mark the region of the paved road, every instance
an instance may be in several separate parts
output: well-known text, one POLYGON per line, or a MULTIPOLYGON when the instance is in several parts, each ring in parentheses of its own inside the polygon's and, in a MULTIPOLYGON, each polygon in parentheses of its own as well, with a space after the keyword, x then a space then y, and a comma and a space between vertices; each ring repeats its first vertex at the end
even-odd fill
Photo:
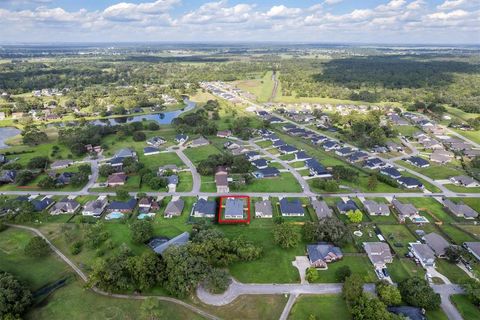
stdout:
POLYGON ((448 133, 466 141, 472 145, 477 148, 480 148, 480 144, 477 143, 466 137, 455 131, 450 129, 450 128, 443 126, 443 127, 448 133))
MULTIPOLYGON (((342 290, 342 283, 322 284, 246 284, 233 281, 228 290, 222 294, 217 295, 209 293, 201 285, 197 290, 198 298, 203 302, 210 305, 220 306, 228 304, 235 300, 238 296, 245 295, 286 294, 296 295, 305 294, 339 294, 342 290)), ((372 284, 365 285, 365 291, 374 292, 374 285, 372 284)))
POLYGON ((193 179, 193 187, 191 192, 195 193, 199 193, 200 192, 201 184, 201 178, 195 166, 191 161, 183 152, 183 148, 180 148, 175 150, 176 153, 185 164, 186 164, 190 171, 192 175, 193 179))
POLYGON ((432 285, 431 286, 435 292, 440 294, 441 298, 441 307, 442 309, 450 320, 461 320, 463 319, 461 315, 451 301, 450 296, 454 294, 462 294, 463 290, 457 285, 453 285, 432 285))
POLYGON ((91 170, 92 172, 87 183, 82 189, 80 192, 84 193, 88 193, 88 191, 96 182, 98 178, 99 174, 99 167, 98 160, 91 160, 89 162, 91 166, 91 170))
POLYGON ((298 294, 291 294, 289 297, 289 298, 279 319, 280 320, 287 320, 291 310, 298 296, 298 294))
MULTIPOLYGON (((207 319, 216 320, 221 319, 206 312, 201 309, 177 299, 169 297, 157 296, 132 295, 122 294, 112 294, 104 291, 93 286, 92 290, 98 294, 105 296, 122 299, 135 300, 144 300, 150 298, 154 298, 161 301, 165 301, 177 304, 182 306, 194 312, 207 319)), ((37 229, 25 226, 19 225, 7 224, 7 226, 15 228, 23 229, 31 232, 44 239, 48 244, 53 251, 67 264, 72 268, 75 272, 84 282, 88 282, 88 277, 81 269, 76 266, 76 264, 67 257, 56 247, 37 229)))

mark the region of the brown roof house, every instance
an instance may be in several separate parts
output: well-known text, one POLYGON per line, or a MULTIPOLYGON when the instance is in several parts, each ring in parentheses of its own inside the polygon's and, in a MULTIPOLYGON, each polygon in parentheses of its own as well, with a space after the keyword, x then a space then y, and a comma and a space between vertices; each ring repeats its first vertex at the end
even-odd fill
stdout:
POLYGON ((119 173, 114 173, 110 175, 107 179, 107 185, 110 187, 119 186, 124 185, 127 179, 127 175, 126 174, 122 172, 117 172, 119 173))
POLYGON ((323 269, 329 269, 327 264, 339 260, 343 258, 343 254, 340 248, 328 243, 319 243, 317 244, 307 245, 307 252, 310 263, 312 267, 323 269))
POLYGON ((217 189, 217 193, 227 193, 229 192, 228 179, 228 171, 226 167, 220 166, 216 169, 215 177, 215 181, 217 189))

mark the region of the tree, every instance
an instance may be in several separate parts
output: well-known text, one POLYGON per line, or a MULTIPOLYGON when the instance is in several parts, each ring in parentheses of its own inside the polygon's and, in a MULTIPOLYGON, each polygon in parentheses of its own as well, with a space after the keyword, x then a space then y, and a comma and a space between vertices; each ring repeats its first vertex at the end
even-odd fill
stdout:
POLYGON ((165 269, 164 273, 166 278, 164 282, 164 288, 171 294, 178 297, 184 297, 195 289, 201 281, 203 281, 211 268, 204 258, 193 255, 189 250, 188 245, 182 246, 172 246, 165 251, 163 255, 163 260, 165 264, 165 269))
POLYGON ((306 280, 311 283, 315 282, 319 277, 318 272, 315 267, 309 267, 306 271, 306 280))
POLYGON ((48 157, 47 157, 37 156, 39 157, 35 157, 31 158, 27 164, 27 168, 32 169, 36 169, 45 170, 48 166, 50 161, 48 157))
POLYGON ((347 215, 350 221, 350 222, 355 223, 359 223, 361 222, 363 217, 363 213, 358 209, 356 210, 347 212, 347 215))
POLYGON ((150 122, 149 124, 148 122, 147 129, 150 131, 154 131, 159 130, 160 126, 156 123, 154 122, 150 122))
POLYGON ((52 189, 54 188, 56 183, 55 179, 50 176, 45 176, 38 182, 38 186, 43 189, 52 189))
POLYGON ((351 309, 352 317, 353 319, 372 320, 376 320, 380 319, 384 320, 397 319, 405 319, 402 317, 398 317, 389 312, 386 308, 385 304, 377 298, 369 294, 362 294, 358 298, 355 304, 351 309))
POLYGON ((99 175, 102 177, 107 177, 115 172, 116 172, 115 168, 110 165, 101 165, 99 169, 99 175))
POLYGON ((210 292, 214 294, 219 294, 225 292, 230 284, 230 278, 228 273, 225 269, 212 268, 206 277, 204 284, 205 288, 210 292))
POLYGON ((296 231, 294 226, 290 224, 286 223, 282 223, 274 226, 273 232, 274 242, 281 246, 283 248, 290 248, 295 247, 298 243, 300 239, 299 235, 296 231))
POLYGON ((131 235, 133 242, 138 243, 144 243, 153 236, 153 227, 150 221, 144 220, 137 220, 131 224, 130 227, 131 235))
POLYGON ((355 305, 359 298, 362 296, 363 292, 363 287, 364 283, 361 276, 357 274, 352 274, 352 275, 346 278, 342 289, 342 294, 348 305, 352 306, 355 305))
POLYGON ((27 256, 39 258, 39 257, 43 257, 49 254, 51 250, 48 244, 42 237, 37 236, 32 238, 24 248, 24 252, 27 256))
POLYGON ((382 281, 378 281, 376 284, 376 292, 379 299, 388 306, 400 305, 402 298, 400 292, 396 286, 392 285, 383 279, 382 281))
POLYGON ((146 136, 145 133, 141 132, 142 131, 138 131, 133 133, 133 140, 136 141, 144 141, 146 140, 146 136))
POLYGON ((462 250, 460 247, 456 246, 449 246, 445 251, 445 255, 450 262, 452 263, 456 263, 460 260, 462 252, 462 250))
POLYGON ((352 273, 350 267, 346 265, 341 267, 340 267, 336 270, 335 274, 336 278, 339 282, 344 282, 347 277, 351 276, 352 273))
POLYGON ((348 235, 347 228, 343 222, 334 217, 326 217, 328 218, 323 218, 316 222, 306 222, 303 227, 303 236, 306 241, 314 241, 316 242, 321 241, 328 242, 332 242, 338 245, 339 244, 346 241, 348 235))
POLYGON ((367 184, 367 189, 371 191, 375 190, 378 184, 378 179, 376 174, 372 174, 371 176, 370 174, 367 184))
POLYGON ((149 297, 142 302, 140 309, 140 315, 142 319, 147 320, 160 320, 165 318, 164 313, 161 309, 161 306, 159 300, 155 298, 151 297, 149 297))
POLYGON ((35 178, 35 176, 31 171, 27 170, 21 170, 17 175, 15 179, 16 184, 21 186, 26 185, 30 182, 35 178))
POLYGON ((130 270, 131 275, 132 273, 133 283, 135 287, 141 290, 146 290, 153 287, 163 279, 164 265, 158 255, 151 251, 146 251, 139 256, 133 257, 130 260, 129 258, 130 270))
POLYGON ((410 305, 431 310, 437 309, 440 305, 440 294, 435 293, 426 280, 425 280, 416 276, 407 279, 399 283, 398 287, 400 291, 403 300, 410 305))
POLYGON ((18 319, 32 303, 32 295, 29 289, 18 280, 12 275, 6 272, 0 271, 0 319, 18 319))
POLYGON ((31 125, 27 125, 22 133, 21 132, 22 138, 22 142, 25 144, 32 146, 37 145, 43 142, 47 142, 48 141, 48 137, 45 132, 41 131, 35 126, 31 125))
POLYGON ((116 197, 120 200, 126 200, 130 198, 130 196, 128 192, 129 191, 127 191, 123 189, 117 189, 116 192, 116 197))
POLYGON ((461 284, 462 287, 465 291, 472 303, 478 307, 480 306, 480 283, 478 280, 469 278, 468 280, 461 284))

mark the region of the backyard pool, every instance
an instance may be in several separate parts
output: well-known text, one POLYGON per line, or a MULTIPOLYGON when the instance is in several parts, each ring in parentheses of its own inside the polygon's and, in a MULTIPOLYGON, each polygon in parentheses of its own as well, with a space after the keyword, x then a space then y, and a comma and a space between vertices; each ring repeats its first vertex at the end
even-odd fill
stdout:
POLYGON ((105 216, 105 220, 107 220, 120 219, 124 217, 124 214, 120 212, 112 212, 110 213, 105 216))
POLYGON ((137 219, 138 219, 142 220, 147 218, 151 218, 155 217, 155 213, 142 213, 138 215, 137 219))
POLYGON ((429 220, 426 218, 422 216, 417 216, 415 217, 411 217, 412 222, 420 224, 425 223, 429 223, 429 220))

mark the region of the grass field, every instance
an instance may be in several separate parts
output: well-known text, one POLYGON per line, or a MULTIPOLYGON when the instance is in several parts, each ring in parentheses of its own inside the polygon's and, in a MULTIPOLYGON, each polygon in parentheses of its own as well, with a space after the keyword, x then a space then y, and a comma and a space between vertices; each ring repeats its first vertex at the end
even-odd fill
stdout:
POLYGON ((379 228, 384 236, 396 253, 403 257, 408 251, 408 242, 414 242, 417 240, 404 225, 378 225, 379 228))
POLYGON ((467 296, 463 295, 452 295, 450 298, 462 316, 464 320, 473 320, 480 319, 480 309, 474 305, 473 304, 468 298, 467 296))
POLYGON ((452 225, 442 225, 441 227, 442 231, 446 233, 453 241, 456 244, 460 245, 464 242, 473 241, 479 241, 473 237, 460 229, 459 229, 452 225))
POLYGON ((207 159, 209 155, 220 154, 221 152, 218 148, 211 144, 209 145, 203 146, 195 148, 189 148, 184 151, 185 155, 195 164, 197 165, 199 163, 203 160, 207 159))
POLYGON ((352 272, 361 276, 362 276, 365 282, 375 282, 377 279, 372 265, 370 261, 367 256, 344 256, 342 260, 338 261, 328 264, 328 270, 318 270, 319 279, 315 283, 334 283, 338 282, 335 273, 340 267, 345 266, 349 266, 352 272))
POLYGON ((424 269, 420 266, 415 264, 411 259, 401 257, 397 257, 393 259, 393 263, 387 265, 388 272, 389 272, 394 282, 399 282, 414 276, 418 276, 423 277, 425 273, 424 269))
POLYGON ((445 276, 453 283, 458 283, 456 284, 462 283, 470 278, 469 277, 462 269, 461 269, 455 264, 453 264, 443 259, 437 259, 436 262, 436 267, 439 272, 445 276))
POLYGON ((243 187, 240 191, 259 192, 266 192, 264 193, 273 192, 301 192, 302 188, 297 180, 291 173, 287 172, 282 172, 279 177, 270 178, 262 179, 254 179, 252 183, 243 187))
POLYGON ((448 179, 453 176, 465 175, 465 172, 461 168, 450 164, 444 165, 436 165, 431 163, 429 167, 423 168, 419 168, 408 163, 404 161, 400 160, 400 161, 395 162, 410 169, 420 173, 431 178, 435 180, 448 179))
POLYGON ((272 71, 268 71, 260 78, 255 79, 251 80, 243 80, 235 82, 235 85, 239 88, 243 90, 251 93, 256 96, 257 102, 266 102, 270 99, 274 85, 272 78, 272 71))
POLYGON ((345 301, 341 295, 303 295, 298 297, 292 309, 288 318, 290 320, 306 320, 313 315, 315 319, 339 319, 337 320, 351 319, 351 316, 349 312, 345 301))

